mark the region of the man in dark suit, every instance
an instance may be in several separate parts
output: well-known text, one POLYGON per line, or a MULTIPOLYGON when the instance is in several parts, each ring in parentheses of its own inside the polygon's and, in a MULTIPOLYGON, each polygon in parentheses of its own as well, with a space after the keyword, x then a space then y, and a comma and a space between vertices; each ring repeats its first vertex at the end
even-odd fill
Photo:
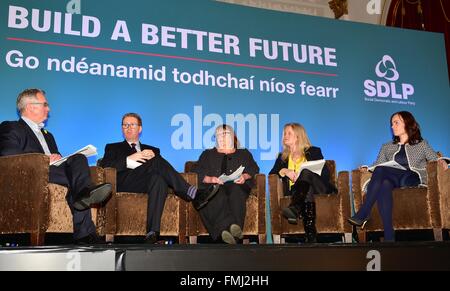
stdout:
POLYGON ((126 141, 106 145, 104 157, 101 162, 101 167, 112 167, 117 169, 117 188, 119 192, 142 192, 148 194, 147 235, 145 241, 148 243, 155 243, 158 241, 162 214, 169 187, 173 188, 176 195, 187 201, 192 201, 196 210, 204 207, 208 202, 217 192, 218 186, 212 186, 207 189, 199 189, 187 183, 179 173, 161 156, 158 148, 140 143, 139 138, 142 131, 142 119, 137 113, 126 113, 122 119, 122 131, 126 141))
MULTIPOLYGON (((45 120, 47 120, 50 109, 44 91, 37 89, 28 89, 19 94, 17 101, 17 108, 20 113, 21 117, 18 121, 6 121, 0 124, 0 156, 4 156, 17 155, 31 153, 40 153, 45 154, 50 157, 50 163, 58 160, 62 158, 59 152, 55 139, 51 133, 43 129, 45 120)), ((85 155, 75 155, 70 158, 59 166, 50 166, 49 175, 49 182, 65 186, 67 186, 69 190, 66 198, 73 216, 74 236, 75 243, 87 243, 89 244, 98 242, 95 225, 92 221, 90 206, 99 204, 106 200, 111 193, 112 189, 112 185, 108 183, 97 186, 94 186, 91 180, 89 166, 85 155)))

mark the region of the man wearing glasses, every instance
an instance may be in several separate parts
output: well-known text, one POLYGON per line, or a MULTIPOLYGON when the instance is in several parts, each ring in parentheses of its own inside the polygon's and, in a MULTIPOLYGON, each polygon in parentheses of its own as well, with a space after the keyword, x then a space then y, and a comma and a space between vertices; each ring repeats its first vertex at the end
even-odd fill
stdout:
MULTIPOLYGON (((55 139, 51 133, 43 129, 44 123, 47 119, 50 108, 43 90, 37 89, 26 89, 17 97, 17 109, 22 117, 17 121, 6 121, 0 124, 0 156, 4 156, 17 155, 31 153, 40 153, 49 156, 51 163, 61 158, 55 139)), ((49 182, 65 186, 69 189, 67 196, 67 200, 73 216, 74 237, 75 243, 84 244, 91 244, 99 242, 91 215, 90 207, 101 203, 107 199, 112 191, 112 185, 108 183, 94 186, 90 177, 90 171, 87 159, 84 155, 74 155, 65 162, 58 166, 50 166, 49 173, 49 182)))
POLYGON ((131 192, 148 193, 147 235, 145 239, 145 243, 158 243, 162 213, 168 192, 168 187, 172 188, 176 195, 187 201, 192 201, 194 206, 197 210, 205 206, 212 197, 216 194, 218 189, 217 185, 212 186, 207 189, 199 189, 187 183, 183 178, 160 154, 160 150, 155 147, 140 143, 139 138, 142 131, 142 119, 137 113, 126 113, 122 119, 122 132, 125 140, 122 142, 105 145, 105 155, 100 164, 103 167, 112 167, 117 169, 117 190, 120 192, 131 192))

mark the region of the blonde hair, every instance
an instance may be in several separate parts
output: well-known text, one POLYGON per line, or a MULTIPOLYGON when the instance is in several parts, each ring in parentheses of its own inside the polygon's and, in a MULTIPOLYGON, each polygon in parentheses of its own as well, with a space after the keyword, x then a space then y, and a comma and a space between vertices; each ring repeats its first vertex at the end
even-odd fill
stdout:
MULTIPOLYGON (((299 150, 300 154, 300 157, 303 158, 306 150, 312 146, 304 127, 300 124, 296 123, 289 123, 284 126, 283 133, 283 138, 287 128, 290 127, 293 131, 295 135, 297 138, 297 142, 296 147, 298 152, 299 150)), ((283 142, 282 160, 285 161, 287 160, 290 154, 290 149, 283 142)))

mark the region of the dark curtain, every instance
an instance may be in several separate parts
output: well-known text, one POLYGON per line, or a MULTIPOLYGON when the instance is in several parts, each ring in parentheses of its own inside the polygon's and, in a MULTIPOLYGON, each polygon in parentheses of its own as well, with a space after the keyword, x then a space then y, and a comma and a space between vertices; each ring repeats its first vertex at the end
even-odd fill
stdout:
POLYGON ((412 29, 443 33, 445 38, 447 59, 448 71, 450 76, 450 0, 392 0, 389 10, 386 25, 391 26, 412 29))

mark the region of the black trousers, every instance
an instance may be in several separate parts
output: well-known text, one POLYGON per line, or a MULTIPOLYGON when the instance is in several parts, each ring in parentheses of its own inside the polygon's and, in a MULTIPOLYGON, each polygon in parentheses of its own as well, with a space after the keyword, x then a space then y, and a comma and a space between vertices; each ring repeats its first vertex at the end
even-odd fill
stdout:
POLYGON ((118 173, 118 183, 117 187, 119 192, 140 192, 147 193, 148 197, 147 226, 147 232, 151 231, 160 232, 161 219, 169 187, 173 189, 176 195, 183 199, 188 201, 192 200, 187 194, 188 190, 191 185, 185 181, 183 177, 174 169, 170 163, 160 156, 156 156, 136 169, 118 173))
POLYGON ((216 240, 220 237, 223 230, 228 230, 231 224, 236 224, 243 228, 246 214, 246 201, 250 193, 251 189, 247 184, 240 185, 232 183, 227 183, 220 186, 218 192, 214 197, 205 207, 199 210, 199 213, 202 220, 212 239, 216 240))
POLYGON ((74 209, 73 204, 77 199, 82 191, 86 190, 93 185, 91 180, 89 167, 87 159, 84 155, 79 154, 71 157, 65 162, 59 166, 50 166, 49 181, 52 183, 67 186, 69 190, 66 198, 73 217, 73 229, 74 233, 73 235, 74 239, 80 239, 92 233, 95 233, 96 229, 92 219, 91 210, 89 209, 81 211, 74 209))
POLYGON ((307 169, 304 169, 292 187, 291 190, 295 188, 298 193, 303 193, 307 192, 305 202, 314 202, 314 194, 320 194, 331 193, 335 191, 334 187, 328 183, 326 183, 322 180, 321 176, 307 169))

